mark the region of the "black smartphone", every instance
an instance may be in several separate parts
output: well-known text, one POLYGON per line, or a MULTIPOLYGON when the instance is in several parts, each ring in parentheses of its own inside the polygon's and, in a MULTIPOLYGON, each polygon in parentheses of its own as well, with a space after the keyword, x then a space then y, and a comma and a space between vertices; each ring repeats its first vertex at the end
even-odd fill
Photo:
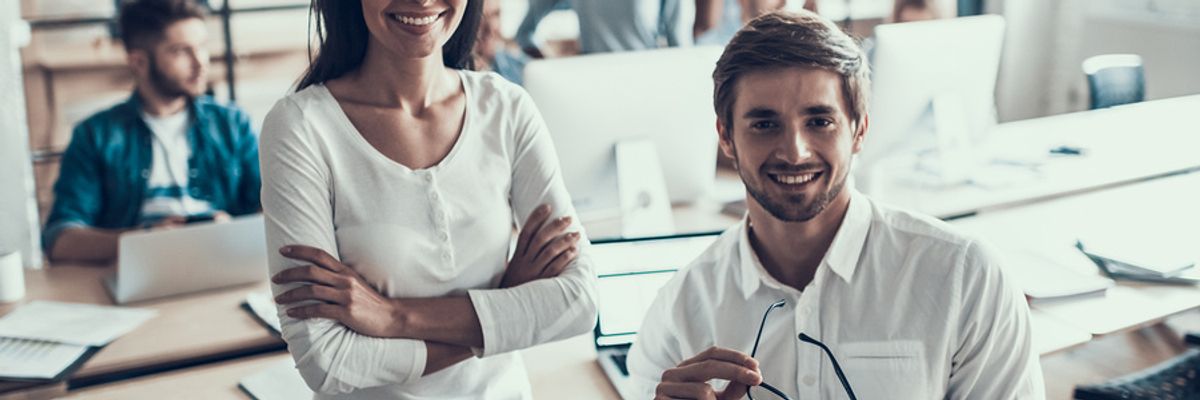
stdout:
POLYGON ((187 216, 185 220, 185 224, 189 224, 205 222, 210 222, 214 220, 216 216, 214 213, 202 213, 200 214, 194 214, 187 216))

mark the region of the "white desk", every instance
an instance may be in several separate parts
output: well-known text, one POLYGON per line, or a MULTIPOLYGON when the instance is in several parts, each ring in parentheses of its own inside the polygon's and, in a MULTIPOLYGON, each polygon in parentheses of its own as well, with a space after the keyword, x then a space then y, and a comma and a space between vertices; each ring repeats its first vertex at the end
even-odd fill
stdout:
MULTIPOLYGON (((1200 130, 1195 123, 1200 110, 1200 95, 1146 102, 1125 106, 1000 124, 979 149, 995 154, 1024 154, 1046 155, 1051 148, 1062 145, 1081 147, 1086 153, 1081 156, 1062 156, 1044 163, 1035 177, 1007 186, 988 188, 971 185, 960 185, 935 189, 918 187, 894 177, 877 179, 879 187, 872 195, 875 199, 942 218, 964 215, 983 210, 998 209, 1072 193, 1125 184, 1173 173, 1200 169, 1200 130)), ((908 171, 902 168, 897 173, 908 171)))
MULTIPOLYGON (((1104 232, 1138 235, 1160 235, 1163 240, 1180 243, 1185 248, 1200 249, 1200 173, 1192 173, 1134 184, 1088 194, 1058 199, 1014 209, 982 213, 978 216, 952 221, 956 225, 973 232, 997 244, 1002 253, 1010 245, 1032 246, 1066 252, 1077 251, 1071 246, 1079 236, 1104 232)), ((1105 335, 1156 323, 1171 315, 1200 307, 1200 287, 1126 282, 1120 282, 1103 297, 1076 299, 1033 306, 1037 310, 1095 335, 1105 335)), ((1098 270, 1089 266, 1077 266, 1082 273, 1100 274, 1098 270)))

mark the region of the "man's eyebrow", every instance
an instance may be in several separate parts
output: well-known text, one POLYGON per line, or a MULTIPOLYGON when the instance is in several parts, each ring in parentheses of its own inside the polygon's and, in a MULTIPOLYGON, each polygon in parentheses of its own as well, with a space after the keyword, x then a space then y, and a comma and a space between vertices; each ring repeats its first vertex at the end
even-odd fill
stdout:
POLYGON ((836 112, 836 109, 833 107, 825 105, 816 105, 805 108, 805 113, 809 115, 815 115, 832 114, 836 112))
POLYGON ((778 117, 779 113, 774 110, 767 108, 760 107, 756 107, 749 110, 743 114, 743 118, 771 118, 778 117))

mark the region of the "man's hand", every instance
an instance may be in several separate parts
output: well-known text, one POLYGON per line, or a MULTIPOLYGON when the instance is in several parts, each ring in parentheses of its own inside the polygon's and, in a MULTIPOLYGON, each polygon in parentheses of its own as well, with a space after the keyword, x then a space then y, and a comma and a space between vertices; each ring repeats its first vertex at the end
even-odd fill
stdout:
POLYGON ((521 50, 528 56, 534 59, 544 59, 545 57, 543 53, 541 52, 539 48, 535 47, 526 47, 521 50))
POLYGON ((320 249, 299 245, 282 247, 279 252, 287 258, 309 262, 311 265, 290 268, 271 277, 275 284, 304 283, 306 284, 276 296, 275 301, 280 304, 291 304, 309 301, 318 301, 321 303, 294 306, 286 311, 289 316, 297 319, 325 318, 335 320, 363 335, 378 337, 397 337, 403 326, 399 303, 381 295, 355 271, 320 249))
POLYGON ((656 389, 655 400, 686 399, 727 400, 740 399, 747 395, 749 387, 759 385, 762 381, 757 361, 746 354, 725 348, 711 347, 692 358, 684 361, 674 368, 664 371, 660 382, 656 389), (723 391, 718 392, 706 382, 714 379, 728 380, 729 384, 723 391))
POLYGON ((543 204, 533 211, 520 231, 514 254, 507 267, 500 284, 502 288, 514 287, 534 280, 557 277, 578 254, 577 243, 580 237, 578 232, 563 233, 570 225, 571 217, 563 217, 551 221, 547 221, 551 212, 551 207, 543 204))
POLYGON ((184 226, 187 222, 187 218, 185 216, 177 215, 168 215, 152 223, 142 226, 147 230, 171 229, 184 226))

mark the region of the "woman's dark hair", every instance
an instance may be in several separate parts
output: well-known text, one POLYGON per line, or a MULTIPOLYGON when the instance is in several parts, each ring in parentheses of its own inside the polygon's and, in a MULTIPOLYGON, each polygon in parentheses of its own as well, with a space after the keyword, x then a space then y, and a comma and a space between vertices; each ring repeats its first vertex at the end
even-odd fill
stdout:
MULTIPOLYGON (((318 51, 297 86, 297 92, 315 84, 321 84, 339 77, 360 67, 364 59, 370 34, 363 15, 361 0, 312 0, 310 11, 310 21, 315 15, 315 27, 319 44, 318 51)), ((478 0, 468 0, 461 22, 451 37, 443 47, 443 62, 446 67, 457 69, 474 69, 474 61, 472 53, 480 23, 482 11, 482 2, 478 0)))

